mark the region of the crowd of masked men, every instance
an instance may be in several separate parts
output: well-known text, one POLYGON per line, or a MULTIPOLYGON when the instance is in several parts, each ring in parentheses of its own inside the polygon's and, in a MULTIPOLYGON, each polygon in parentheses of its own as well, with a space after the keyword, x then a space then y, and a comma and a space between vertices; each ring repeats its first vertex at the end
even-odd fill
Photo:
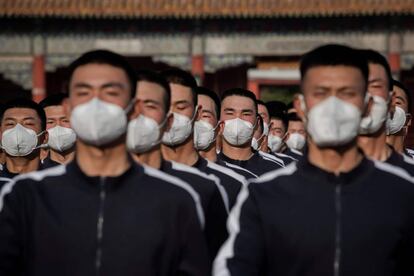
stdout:
POLYGON ((134 71, 122 56, 104 49, 85 53, 71 64, 67 78, 69 92, 50 95, 38 104, 28 99, 14 99, 1 107, 0 236, 0 275, 124 275, 187 275, 202 276, 206 275, 367 276, 414 275, 414 152, 405 146, 412 110, 411 92, 401 83, 393 79, 387 59, 375 51, 331 44, 319 47, 303 55, 300 64, 300 91, 289 105, 276 101, 263 103, 252 92, 242 88, 214 91, 198 86, 192 75, 177 68, 158 72, 142 70, 134 71))

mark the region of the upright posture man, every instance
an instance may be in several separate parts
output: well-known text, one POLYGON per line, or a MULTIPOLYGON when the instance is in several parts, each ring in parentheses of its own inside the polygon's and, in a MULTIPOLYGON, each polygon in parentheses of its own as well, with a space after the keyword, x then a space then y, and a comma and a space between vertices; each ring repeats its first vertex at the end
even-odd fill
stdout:
POLYGON ((71 124, 77 135, 75 162, 42 171, 20 176, 4 186, 0 193, 0 275, 209 275, 207 254, 201 228, 204 219, 198 196, 192 188, 183 181, 151 168, 145 168, 132 162, 126 150, 125 135, 127 124, 126 114, 131 111, 135 89, 134 72, 122 57, 112 52, 99 50, 86 53, 71 64, 69 82, 70 95, 65 107, 71 119, 71 124))
POLYGON ((158 74, 150 71, 140 71, 137 75, 137 88, 136 98, 139 108, 137 113, 132 115, 128 126, 127 145, 134 159, 140 163, 145 164, 181 179, 190 184, 199 195, 206 219, 205 226, 205 234, 211 260, 214 258, 218 250, 227 236, 226 222, 229 206, 226 192, 216 177, 204 173, 195 168, 177 162, 164 160, 162 155, 160 142, 166 129, 171 128, 171 116, 168 115, 170 108, 170 100, 171 96, 170 87, 166 80, 158 74))
POLYGON ((215 262, 214 275, 283 275, 297 276, 301 275, 370 276, 412 275, 414 268, 412 261, 414 250, 414 181, 405 171, 391 165, 366 159, 358 148, 356 140, 362 115, 365 109, 365 95, 367 86, 368 66, 357 50, 338 45, 327 45, 313 50, 303 57, 300 67, 302 96, 294 102, 299 115, 307 120, 306 127, 309 135, 307 155, 297 163, 293 162, 285 168, 267 174, 258 179, 252 180, 247 189, 243 190, 229 218, 230 237, 221 250, 215 262))
POLYGON ((0 177, 6 178, 10 179, 19 174, 40 170, 45 168, 40 161, 40 148, 45 146, 47 142, 46 123, 46 118, 44 110, 36 103, 30 100, 20 98, 8 102, 4 107, 1 116, 1 131, 2 135, 1 144, 3 149, 6 154, 5 162, 3 169, 0 173, 0 177))
POLYGON ((65 112, 63 106, 63 102, 68 96, 62 93, 50 95, 38 104, 44 109, 46 116, 46 128, 48 132, 48 157, 42 160, 43 164, 52 163, 48 161, 51 160, 59 164, 66 164, 73 160, 75 153, 75 149, 76 135, 70 126, 70 121, 65 112))
POLYGON ((232 169, 248 178, 255 178, 265 173, 281 167, 270 158, 262 156, 258 151, 254 151, 251 146, 253 135, 258 126, 258 121, 257 105, 255 95, 251 92, 247 90, 237 88, 225 91, 222 96, 221 109, 221 122, 222 150, 218 157, 220 163, 231 169, 232 169))
POLYGON ((393 79, 393 96, 391 105, 391 109, 393 110, 391 118, 387 121, 386 126, 386 132, 387 136, 386 140, 388 144, 392 146, 394 150, 401 154, 405 154, 409 156, 414 156, 414 151, 410 150, 405 147, 405 142, 408 132, 409 127, 411 126, 412 116, 411 112, 412 108, 412 99, 411 92, 407 88, 407 87, 400 82, 393 79))

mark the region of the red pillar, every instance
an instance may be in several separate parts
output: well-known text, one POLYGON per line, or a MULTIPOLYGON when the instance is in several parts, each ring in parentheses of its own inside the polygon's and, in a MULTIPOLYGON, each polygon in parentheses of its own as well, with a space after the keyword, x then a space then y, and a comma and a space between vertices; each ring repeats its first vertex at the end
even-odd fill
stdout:
POLYGON ((195 78, 196 78, 200 85, 202 84, 204 77, 204 56, 202 55, 193 55, 192 58, 192 73, 195 78))
POLYGON ((46 83, 45 78, 46 78, 45 73, 45 59, 43 55, 36 55, 33 57, 32 74, 32 98, 35 102, 39 102, 45 98, 46 94, 45 87, 46 83))
POLYGON ((400 53, 395 53, 397 52, 392 53, 391 51, 388 56, 388 60, 390 65, 392 74, 398 76, 399 76, 400 70, 401 70, 401 66, 400 53))
POLYGON ((257 99, 260 99, 260 95, 259 82, 256 80, 252 80, 250 79, 248 80, 247 89, 254 93, 257 99))

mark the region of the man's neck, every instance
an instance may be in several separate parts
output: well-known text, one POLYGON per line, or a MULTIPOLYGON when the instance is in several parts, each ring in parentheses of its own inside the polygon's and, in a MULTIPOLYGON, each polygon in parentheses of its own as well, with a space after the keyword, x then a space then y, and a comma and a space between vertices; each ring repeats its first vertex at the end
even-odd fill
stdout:
POLYGON ((323 170, 339 175, 341 173, 348 172, 355 168, 360 163, 363 158, 363 156, 359 150, 355 142, 345 147, 339 148, 320 148, 315 145, 312 141, 309 141, 308 146, 308 158, 309 162, 323 170))
POLYGON ((215 142, 207 149, 209 150, 203 151, 199 151, 200 156, 214 163, 217 161, 217 153, 216 148, 216 144, 215 142))
POLYGON ((132 154, 133 159, 140 164, 143 164, 156 169, 160 169, 161 167, 162 161, 162 157, 160 145, 155 148, 145 153, 139 154, 132 154))
POLYGON ((362 150, 367 157, 373 160, 384 161, 388 159, 391 154, 391 150, 386 144, 386 136, 385 132, 382 128, 380 131, 375 134, 367 136, 358 136, 358 145, 362 150))
POLYGON ((197 151, 195 150, 192 137, 183 144, 176 147, 171 147, 164 145, 163 144, 161 148, 162 152, 162 155, 166 160, 184 164, 189 166, 193 166, 198 160, 199 159, 199 155, 197 151))
POLYGON ((226 156, 234 160, 248 160, 252 157, 253 153, 253 152, 250 145, 251 145, 251 141, 245 144, 247 145, 242 147, 237 147, 233 146, 226 142, 224 138, 223 137, 222 144, 222 150, 221 152, 226 156))
POLYGON ((84 173, 89 176, 118 176, 122 174, 131 166, 125 144, 121 142, 107 147, 101 148, 96 147, 88 145, 79 140, 78 140, 76 144, 76 159, 79 166, 84 173))
POLYGON ((31 158, 27 157, 18 157, 6 156, 6 160, 5 164, 9 172, 18 174, 31 172, 34 171, 38 170, 40 163, 40 157, 37 153, 37 156, 31 158))
POLYGON ((390 135, 386 137, 386 143, 390 145, 394 148, 394 150, 401 154, 403 154, 405 149, 405 144, 404 146, 405 139, 404 139, 405 137, 401 135, 390 135))
POLYGON ((66 164, 73 160, 75 153, 74 149, 64 152, 58 152, 51 149, 50 150, 50 159, 60 164, 66 164))

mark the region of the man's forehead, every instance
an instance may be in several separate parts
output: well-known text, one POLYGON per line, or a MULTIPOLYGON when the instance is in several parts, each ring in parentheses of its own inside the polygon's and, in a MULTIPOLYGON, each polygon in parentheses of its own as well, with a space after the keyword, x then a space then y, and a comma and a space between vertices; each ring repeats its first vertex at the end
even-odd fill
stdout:
POLYGON ((129 82, 128 77, 126 73, 123 69, 107 64, 97 64, 93 63, 91 64, 87 64, 77 67, 73 73, 71 80, 71 85, 75 85, 79 82, 86 83, 95 86, 103 85, 107 83, 115 82, 119 82, 128 87, 130 86, 129 82))
POLYGON ((198 102, 201 106, 202 104, 203 109, 207 109, 211 110, 211 109, 215 108, 215 102, 209 97, 205 95, 198 95, 198 102))
POLYGON ((4 118, 23 118, 28 117, 39 118, 37 114, 36 110, 29 108, 8 108, 4 113, 4 118))
POLYGON ((252 99, 245 97, 236 95, 232 95, 225 98, 222 102, 223 109, 224 108, 232 108, 236 110, 253 109, 255 109, 255 105, 252 99))

